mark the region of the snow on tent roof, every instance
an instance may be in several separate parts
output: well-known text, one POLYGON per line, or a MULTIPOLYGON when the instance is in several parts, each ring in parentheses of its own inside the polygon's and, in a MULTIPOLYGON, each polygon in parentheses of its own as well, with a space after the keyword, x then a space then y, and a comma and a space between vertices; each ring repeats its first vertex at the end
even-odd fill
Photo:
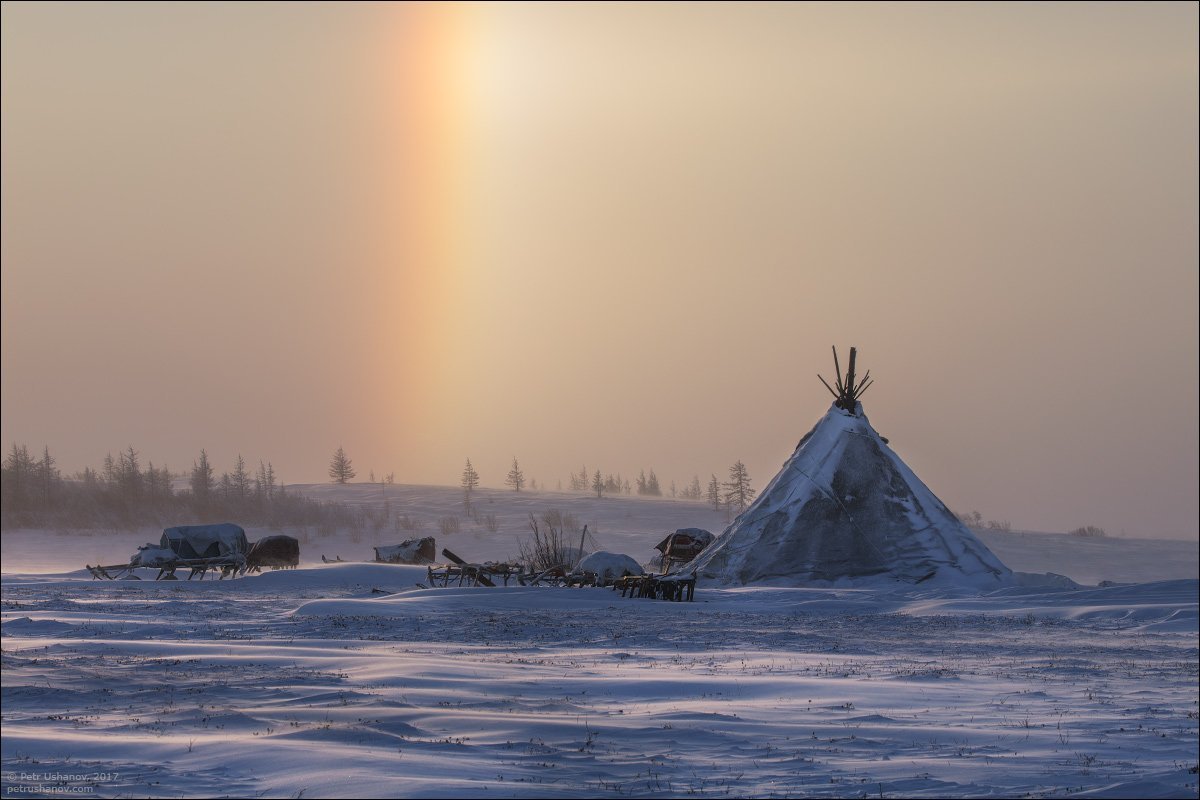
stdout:
POLYGON ((249 544, 244 531, 240 526, 230 523, 219 524, 180 526, 164 529, 160 544, 161 548, 169 548, 182 558, 210 558, 236 554, 246 554, 249 550, 249 544))
POLYGON ((867 384, 853 382, 854 348, 845 382, 838 376, 834 405, 807 435, 759 497, 703 552, 685 568, 718 585, 762 583, 793 585, 875 576, 914 584, 930 580, 991 587, 1008 578, 1012 572, 983 545, 908 467, 872 427, 857 399, 867 384))

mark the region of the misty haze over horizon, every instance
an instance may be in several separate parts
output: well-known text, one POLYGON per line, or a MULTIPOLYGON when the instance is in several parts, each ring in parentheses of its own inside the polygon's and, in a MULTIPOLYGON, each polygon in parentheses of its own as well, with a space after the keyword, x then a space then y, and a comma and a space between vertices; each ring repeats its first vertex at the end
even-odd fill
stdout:
POLYGON ((455 486, 469 457, 486 485, 500 489, 513 458, 547 490, 583 467, 630 480, 653 468, 665 492, 744 462, 760 492, 829 405, 830 345, 859 347, 860 368, 878 379, 862 400, 873 427, 950 508, 1045 532, 1098 524, 1112 535, 1197 538, 1200 447, 1198 345, 1198 8, 1193 4, 984 6, 692 5, 51 5, 3 4, 2 349, 0 437, 40 455, 44 444, 69 474, 131 446, 156 465, 186 472, 204 447, 219 475, 241 454, 252 465, 269 460, 286 483, 326 482, 330 455, 342 445, 362 479, 394 473, 397 483, 455 486))

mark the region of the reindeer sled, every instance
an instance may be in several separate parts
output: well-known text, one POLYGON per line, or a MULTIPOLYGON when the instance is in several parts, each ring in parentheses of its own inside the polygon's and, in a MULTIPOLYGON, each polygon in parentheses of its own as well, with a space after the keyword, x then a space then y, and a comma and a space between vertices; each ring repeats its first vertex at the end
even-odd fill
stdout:
POLYGON ((202 581, 210 570, 219 574, 219 579, 260 571, 262 567, 293 568, 299 563, 299 543, 295 538, 287 536, 269 536, 251 544, 240 526, 230 523, 181 526, 164 529, 159 545, 145 544, 126 564, 87 566, 94 579, 140 579, 135 570, 145 568, 158 569, 155 580, 177 580, 176 570, 189 569, 188 581, 198 576, 202 581))

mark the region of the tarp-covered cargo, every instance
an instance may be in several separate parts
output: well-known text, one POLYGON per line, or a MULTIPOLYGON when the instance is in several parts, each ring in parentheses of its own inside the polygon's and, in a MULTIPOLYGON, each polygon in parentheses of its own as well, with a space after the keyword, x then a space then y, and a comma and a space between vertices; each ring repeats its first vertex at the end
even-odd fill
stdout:
POLYGON ((688 558, 692 558, 710 544, 715 538, 713 534, 707 530, 696 528, 681 528, 664 538, 655 548, 666 556, 669 552, 680 553, 689 548, 694 550, 688 558))
POLYGON ((407 540, 398 545, 378 546, 374 548, 376 562, 403 564, 432 564, 436 557, 436 546, 434 537, 423 537, 425 538, 407 540))
POLYGON ((151 543, 139 547, 137 552, 130 560, 130 565, 137 567, 159 567, 173 562, 179 557, 172 549, 157 546, 151 543))
POLYGON ((233 555, 246 555, 249 551, 249 544, 244 531, 240 526, 230 523, 181 526, 164 529, 162 536, 160 546, 172 550, 181 558, 189 559, 200 558, 214 558, 233 555))
POLYGON ((286 535, 273 535, 262 538, 251 544, 247 560, 247 566, 250 571, 261 571, 261 567, 269 567, 273 569, 294 568, 299 565, 299 540, 294 537, 286 535))

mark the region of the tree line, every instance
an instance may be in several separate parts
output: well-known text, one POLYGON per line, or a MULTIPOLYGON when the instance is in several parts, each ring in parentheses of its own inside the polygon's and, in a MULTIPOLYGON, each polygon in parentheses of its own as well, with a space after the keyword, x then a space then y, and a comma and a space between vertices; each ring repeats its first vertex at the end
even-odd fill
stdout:
POLYGON ((14 443, 0 466, 0 526, 5 528, 30 527, 132 528, 145 525, 174 524, 228 519, 275 528, 286 526, 314 526, 319 530, 362 525, 362 511, 341 503, 317 501, 285 490, 269 460, 252 469, 239 453, 231 469, 218 475, 203 448, 190 469, 175 473, 148 460, 143 466, 141 453, 131 445, 116 455, 108 454, 98 469, 88 467, 70 476, 64 476, 47 446, 40 457, 33 457, 26 445, 14 443))
MULTIPOLYGON (((679 490, 673 480, 670 487, 670 496, 693 500, 705 499, 716 511, 725 508, 741 513, 750 504, 756 493, 751 486, 751 480, 745 464, 739 460, 729 468, 730 479, 721 483, 713 473, 706 492, 702 489, 699 477, 695 475, 690 484, 679 490)), ((585 465, 578 473, 571 473, 569 484, 572 491, 593 491, 598 498, 608 495, 631 494, 632 486, 618 474, 602 474, 598 469, 589 475, 585 465)), ((464 505, 470 509, 474 491, 480 486, 480 476, 468 457, 463 470, 460 483, 464 505)), ((637 494, 647 496, 663 496, 663 491, 656 473, 651 468, 648 477, 645 470, 641 470, 636 481, 637 494)), ((503 482, 518 493, 527 486, 527 480, 515 456, 503 482)))
MULTIPOLYGON (((739 460, 729 468, 730 479, 721 483, 713 473, 706 492, 702 487, 698 476, 680 490, 672 480, 669 491, 671 497, 698 501, 704 499, 716 510, 724 508, 740 512, 748 506, 756 492, 750 487, 750 478, 744 463, 739 460)), ((590 474, 585 464, 579 472, 570 474, 569 483, 570 490, 594 492, 599 497, 632 493, 635 487, 638 495, 660 497, 665 495, 654 469, 641 470, 633 486, 619 474, 602 474, 598 469, 590 474)), ((329 477, 334 483, 346 484, 357 474, 343 447, 339 446, 331 458, 328 470, 329 477)), ((527 487, 533 491, 538 488, 535 480, 526 476, 515 455, 511 467, 504 477, 504 484, 518 493, 527 487)), ((480 487, 480 476, 468 457, 461 474, 460 485, 463 491, 464 506, 470 508, 474 492, 480 487)), ((384 477, 382 483, 394 483, 394 472, 384 477)), ((373 470, 370 481, 375 483, 373 470)))
MULTIPOLYGON (((22 444, 14 443, 0 466, 0 524, 4 527, 135 527, 148 524, 224 519, 271 526, 314 525, 320 528, 362 526, 362 511, 338 502, 318 501, 284 491, 271 462, 260 461, 253 470, 239 453, 231 470, 217 474, 204 448, 189 470, 174 473, 166 466, 143 461, 141 453, 133 447, 106 456, 100 468, 87 467, 71 476, 63 476, 47 446, 37 458, 22 444)), ((672 480, 669 495, 690 500, 705 500, 716 509, 744 510, 755 495, 745 465, 739 460, 729 469, 730 479, 722 482, 713 474, 705 492, 697 475, 680 491, 672 480)), ((570 479, 571 489, 593 492, 599 497, 633 493, 650 497, 665 494, 654 470, 641 470, 633 486, 619 474, 588 473, 586 465, 570 479)), ((339 447, 330 461, 329 474, 332 481, 345 484, 357 474, 343 448, 339 447)), ((504 483, 515 491, 538 488, 536 482, 526 477, 515 456, 504 483)), ((468 458, 461 479, 465 505, 470 508, 473 492, 480 486, 480 476, 468 458)), ((394 474, 388 474, 381 482, 394 484, 394 474)))

